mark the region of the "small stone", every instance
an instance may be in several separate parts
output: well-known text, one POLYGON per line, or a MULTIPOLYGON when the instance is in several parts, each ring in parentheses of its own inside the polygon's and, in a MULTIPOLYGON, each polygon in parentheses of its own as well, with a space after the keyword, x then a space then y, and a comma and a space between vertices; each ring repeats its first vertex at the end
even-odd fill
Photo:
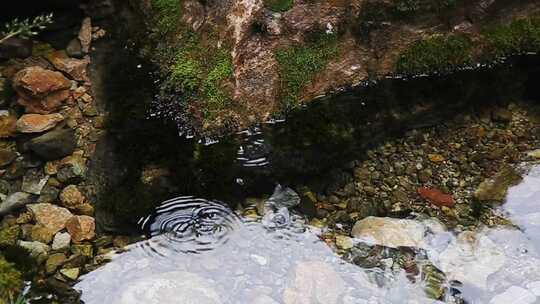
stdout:
POLYGON ((501 203, 506 197, 507 192, 508 188, 519 183, 522 179, 521 175, 513 168, 509 166, 506 166, 494 176, 483 181, 478 187, 474 193, 474 197, 479 201, 484 202, 490 202, 501 203))
POLYGON ((72 39, 68 44, 66 48, 66 52, 68 56, 76 58, 81 58, 83 57, 82 48, 80 41, 77 39, 72 39))
POLYGON ((79 254, 86 257, 91 258, 93 257, 93 249, 92 245, 72 245, 71 248, 71 252, 74 254, 79 254))
POLYGON ((526 154, 531 157, 536 159, 540 159, 540 149, 536 149, 538 150, 531 151, 526 154))
POLYGON ((82 48, 82 52, 86 54, 87 53, 89 52, 90 46, 92 39, 92 23, 90 18, 86 16, 83 20, 80 31, 79 30, 78 38, 80 42, 82 48))
POLYGON ((31 202, 31 194, 23 192, 15 192, 7 197, 0 205, 0 215, 2 215, 8 213, 13 210, 20 208, 27 204, 31 202))
POLYGON ((56 160, 72 154, 77 146, 75 132, 70 129, 57 129, 33 139, 29 142, 29 148, 45 160, 56 160))
POLYGON ((67 221, 74 217, 68 209, 45 203, 40 203, 38 204, 34 204, 28 205, 28 209, 32 212, 37 223, 48 228, 54 234, 59 231, 65 228, 67 221))
POLYGON ((60 191, 56 188, 52 186, 48 185, 45 185, 41 191, 40 195, 37 201, 39 203, 51 203, 55 202, 59 195, 60 191))
POLYGON ((63 51, 54 51, 48 58, 55 68, 63 72, 73 79, 77 81, 87 81, 88 79, 87 72, 86 74, 87 67, 90 62, 88 58, 79 59, 73 58, 68 57, 63 51))
POLYGON ((95 221, 93 217, 83 215, 81 216, 74 216, 66 223, 66 227, 68 231, 71 236, 74 243, 79 243, 84 240, 92 240, 95 236, 95 221))
POLYGON ((80 268, 67 268, 65 269, 61 269, 60 272, 63 276, 70 280, 75 281, 79 276, 80 272, 80 268))
POLYGON ((63 189, 60 194, 60 202, 61 200, 63 206, 70 208, 83 204, 85 202, 85 198, 84 196, 75 185, 69 185, 63 189))
POLYGON ((450 207, 454 206, 455 202, 455 201, 452 195, 446 194, 439 190, 435 188, 431 188, 421 187, 417 189, 417 190, 419 194, 422 198, 439 207, 446 206, 446 207, 450 207))
POLYGON ((10 115, 9 113, 2 114, 4 115, 0 115, 0 138, 6 138, 14 136, 16 133, 16 129, 17 129, 16 125, 17 119, 14 115, 10 115))
POLYGON ((47 227, 40 225, 34 225, 31 230, 30 239, 33 241, 37 241, 42 243, 47 244, 51 242, 54 235, 53 231, 47 227))
POLYGON ((66 259, 65 255, 62 253, 54 253, 56 254, 51 254, 48 258, 45 265, 45 269, 47 274, 51 274, 55 272, 58 268, 60 268, 65 261, 66 259))
POLYGON ((428 154, 428 157, 431 162, 440 163, 445 161, 445 158, 440 154, 428 154))
POLYGON ((82 110, 83 115, 87 116, 88 117, 94 117, 98 115, 98 112, 96 107, 94 104, 90 104, 90 105, 84 107, 82 110))
POLYGON ((23 178, 22 187, 21 189, 25 192, 32 194, 39 195, 50 177, 44 173, 41 169, 32 169, 27 171, 23 178))
POLYGON ((507 123, 511 121, 512 119, 512 112, 507 109, 502 108, 498 108, 494 110, 493 109, 491 116, 492 116, 492 120, 496 122, 507 123))
POLYGON ((18 241, 18 246, 22 247, 28 250, 31 256, 39 260, 39 261, 43 261, 46 260, 50 247, 45 244, 39 242, 33 241, 18 241))
POLYGON ((58 180, 64 183, 77 183, 83 180, 85 177, 87 169, 86 165, 86 161, 81 155, 75 154, 62 159, 62 160, 58 168, 57 176, 58 180))
POLYGON ((63 114, 58 113, 48 114, 44 115, 38 114, 26 114, 22 116, 17 121, 16 126, 18 132, 25 133, 38 133, 43 132, 49 130, 53 128, 60 122, 64 120, 63 114))
POLYGON ((94 214, 95 209, 94 208, 91 204, 87 203, 85 203, 76 206, 72 208, 73 212, 79 215, 82 215, 93 216, 94 214))
POLYGON ((14 151, 10 149, 8 149, 0 148, 0 167, 4 167, 9 165, 16 159, 17 155, 18 154, 14 151))
POLYGON ((336 246, 339 248, 346 250, 351 248, 354 246, 353 241, 353 239, 347 236, 340 235, 336 235, 336 246))
POLYGON ((52 245, 52 250, 63 250, 68 248, 70 244, 71 240, 71 236, 66 232, 58 232, 54 237, 52 245))
POLYGON ((393 248, 402 247, 421 247, 426 229, 425 225, 417 221, 404 219, 398 219, 383 217, 375 217, 371 216, 358 221, 354 225, 351 233, 353 237, 369 244, 375 244, 393 248))

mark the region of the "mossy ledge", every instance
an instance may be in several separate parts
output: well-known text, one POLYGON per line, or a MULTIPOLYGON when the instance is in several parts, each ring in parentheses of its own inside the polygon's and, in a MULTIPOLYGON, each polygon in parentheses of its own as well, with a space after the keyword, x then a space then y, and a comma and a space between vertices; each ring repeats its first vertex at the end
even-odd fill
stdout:
POLYGON ((488 62, 508 56, 532 52, 536 53, 540 51, 540 17, 536 16, 528 18, 515 20, 506 25, 485 26, 479 35, 473 37, 471 34, 452 34, 431 37, 414 42, 408 49, 401 53, 396 64, 396 72, 400 74, 412 74, 450 72, 475 62, 488 62))

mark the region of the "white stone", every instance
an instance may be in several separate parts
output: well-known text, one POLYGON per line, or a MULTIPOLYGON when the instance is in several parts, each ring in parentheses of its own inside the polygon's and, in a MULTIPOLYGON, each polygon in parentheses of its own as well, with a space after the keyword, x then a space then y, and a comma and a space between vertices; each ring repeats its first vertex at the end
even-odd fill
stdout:
POLYGON ((54 250, 58 250, 65 249, 69 247, 71 241, 71 237, 69 233, 65 232, 58 232, 54 237, 52 245, 52 249, 54 250))
POLYGON ((294 273, 294 278, 289 281, 289 285, 285 290, 283 296, 283 302, 286 304, 336 304, 341 303, 341 297, 346 289, 345 283, 338 273, 327 264, 320 262, 302 262, 296 266, 294 273))
POLYGON ((529 291, 523 288, 516 286, 512 286, 504 292, 496 296, 491 299, 490 304, 532 304, 537 303, 536 300, 537 299, 535 295, 529 291))
POLYGON ((27 249, 32 257, 36 257, 45 256, 48 254, 49 250, 49 246, 40 242, 34 241, 18 241, 18 246, 27 249))
POLYGON ((535 296, 540 297, 540 281, 534 281, 536 282, 531 282, 526 285, 526 286, 535 296))
POLYGON ((352 236, 363 242, 370 244, 376 244, 388 247, 422 247, 426 229, 425 225, 420 222, 413 220, 388 218, 386 217, 367 217, 367 218, 357 221, 352 230, 352 236))
POLYGON ((485 235, 469 231, 465 231, 458 235, 457 239, 450 244, 439 256, 439 265, 441 270, 446 273, 448 279, 460 281, 464 283, 469 283, 481 289, 486 289, 487 281, 488 276, 498 271, 505 263, 506 257, 503 251, 492 241, 485 235))

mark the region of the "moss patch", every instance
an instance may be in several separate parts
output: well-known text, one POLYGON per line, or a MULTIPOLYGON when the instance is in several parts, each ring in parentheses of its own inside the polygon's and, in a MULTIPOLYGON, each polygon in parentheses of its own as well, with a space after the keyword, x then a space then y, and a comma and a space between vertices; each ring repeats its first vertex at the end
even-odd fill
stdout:
POLYGON ((432 71, 450 71, 456 67, 468 64, 472 61, 472 53, 474 46, 473 42, 468 36, 462 35, 451 35, 444 37, 435 37, 422 40, 416 42, 406 51, 402 54, 397 63, 397 72, 411 74, 422 73, 432 71))
POLYGON ((292 8, 294 4, 294 0, 265 0, 264 3, 267 8, 275 12, 283 12, 287 11, 292 8))
POLYGON ((514 21, 508 25, 500 25, 486 29, 483 33, 488 45, 486 52, 488 55, 495 56, 504 56, 519 53, 532 52, 536 52, 540 51, 540 17, 533 17, 533 18, 517 20, 514 21))
POLYGON ((11 300, 15 299, 22 288, 23 284, 22 274, 15 268, 14 264, 10 263, 0 254, 0 301, 3 299, 7 300, 11 300))
POLYGON ((155 14, 155 23, 159 32, 162 34, 166 34, 172 32, 176 28, 178 24, 178 20, 181 15, 182 11, 182 0, 151 0, 151 4, 155 14))
POLYGON ((329 60, 337 55, 337 35, 321 33, 315 37, 305 45, 296 46, 276 51, 276 58, 279 64, 280 76, 282 83, 283 100, 286 107, 293 107, 297 105, 300 94, 303 88, 312 81, 317 74, 324 69, 329 60))

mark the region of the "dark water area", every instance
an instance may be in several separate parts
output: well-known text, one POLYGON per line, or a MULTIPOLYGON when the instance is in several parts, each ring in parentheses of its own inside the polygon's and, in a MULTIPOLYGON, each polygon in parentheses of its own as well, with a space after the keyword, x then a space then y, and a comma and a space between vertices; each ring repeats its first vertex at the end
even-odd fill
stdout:
POLYGON ((96 99, 107 115, 108 136, 97 146, 97 157, 92 163, 93 178, 99 186, 95 200, 98 225, 102 231, 136 232, 136 221, 149 213, 158 203, 180 195, 189 195, 228 202, 233 208, 247 197, 271 193, 277 182, 298 189, 305 186, 318 193, 329 193, 352 179, 351 169, 355 161, 361 161, 368 149, 413 129, 436 126, 443 129, 446 124, 458 122, 465 114, 483 116, 494 108, 518 101, 540 102, 540 56, 532 55, 511 58, 502 63, 449 74, 407 79, 385 79, 314 101, 307 106, 287 114, 284 122, 266 123, 241 133, 217 139, 217 144, 202 144, 210 139, 185 138, 181 136, 174 121, 153 116, 151 111, 158 84, 151 64, 140 57, 136 44, 129 38, 138 35, 130 30, 143 27, 138 19, 120 5, 114 24, 101 23, 103 27, 110 29, 108 37, 96 43, 91 74, 96 99))

